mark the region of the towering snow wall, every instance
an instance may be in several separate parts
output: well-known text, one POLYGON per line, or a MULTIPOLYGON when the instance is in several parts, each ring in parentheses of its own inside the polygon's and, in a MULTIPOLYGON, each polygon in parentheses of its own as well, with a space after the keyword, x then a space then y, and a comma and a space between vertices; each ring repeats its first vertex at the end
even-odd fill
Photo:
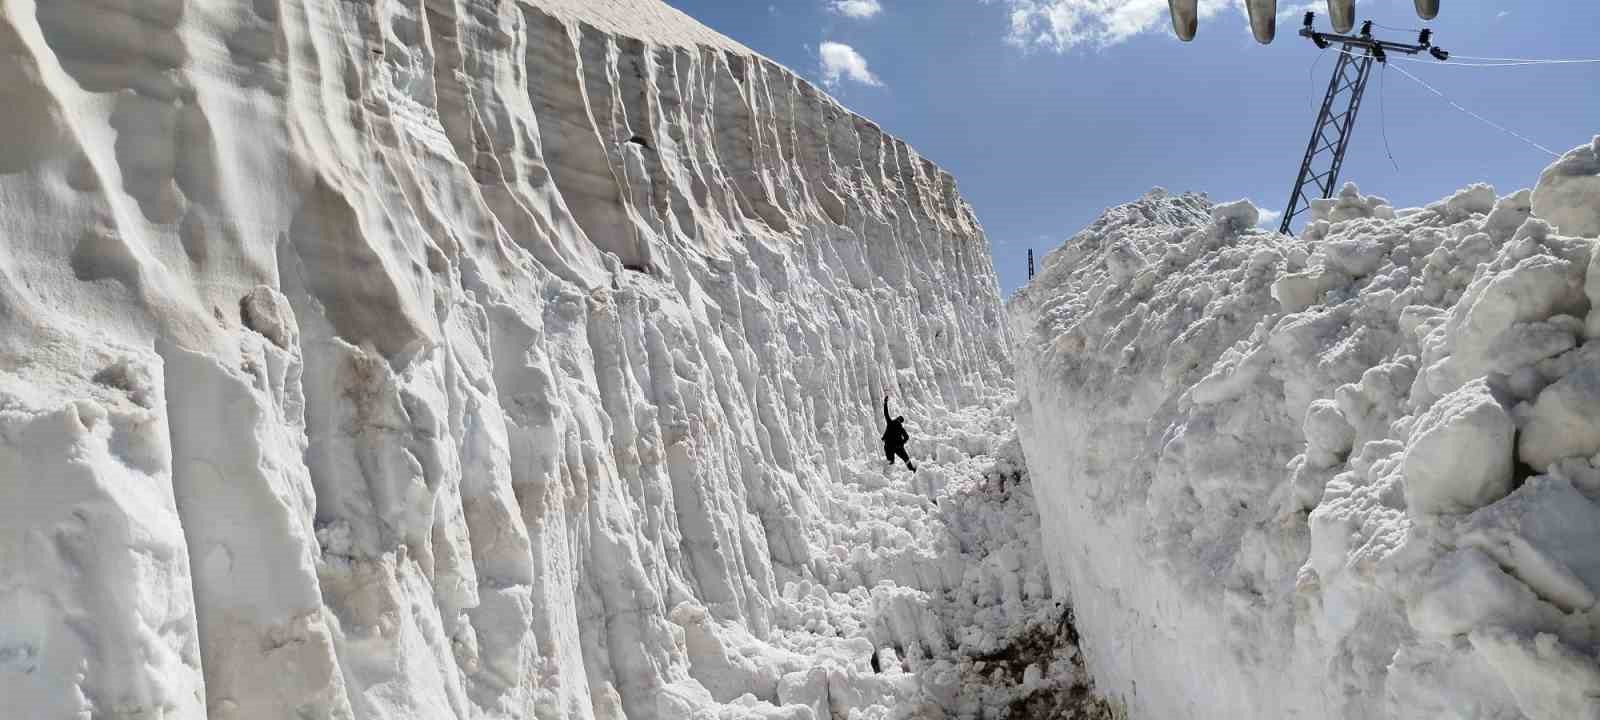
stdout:
POLYGON ((987 243, 949 175, 785 69, 649 0, 0 0, 0 628, 0 713, 8 717, 252 718, 683 717, 712 698, 695 680, 673 608, 686 605, 762 638, 785 580, 836 581, 827 491, 846 461, 874 453, 885 391, 919 417, 997 393, 1011 374, 987 243))
POLYGON ((1246 203, 1213 206, 1201 196, 1154 193, 1108 213, 1045 258, 1043 273, 1008 305, 1017 345, 1020 429, 1041 516, 1052 580, 1072 601, 1090 670, 1102 692, 1125 701, 1134 718, 1600 718, 1600 341, 1600 140, 1551 165, 1535 189, 1497 198, 1492 188, 1477 185, 1424 209, 1400 212, 1348 185, 1339 197, 1314 203, 1312 223, 1299 239, 1256 231, 1257 211, 1246 203))

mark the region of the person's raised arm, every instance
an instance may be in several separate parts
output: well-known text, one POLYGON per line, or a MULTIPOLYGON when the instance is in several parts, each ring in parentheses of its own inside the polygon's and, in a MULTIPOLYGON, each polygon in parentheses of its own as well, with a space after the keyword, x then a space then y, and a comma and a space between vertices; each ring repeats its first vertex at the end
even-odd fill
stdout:
POLYGON ((883 400, 883 412, 886 422, 891 422, 891 420, 888 409, 888 403, 889 397, 886 393, 883 400))

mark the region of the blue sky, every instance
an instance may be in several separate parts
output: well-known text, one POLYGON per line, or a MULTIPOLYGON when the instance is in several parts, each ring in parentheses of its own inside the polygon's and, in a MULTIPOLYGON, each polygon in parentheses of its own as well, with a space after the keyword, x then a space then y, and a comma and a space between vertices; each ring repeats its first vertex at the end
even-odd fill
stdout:
MULTIPOLYGON (((1296 36, 1299 1, 1281 0, 1278 40, 1265 47, 1252 40, 1242 11, 1214 0, 1194 43, 1180 43, 1170 32, 1163 0, 667 0, 702 22, 799 72, 954 174, 990 237, 1002 288, 1008 294, 1025 281, 1027 249, 1041 255, 1094 219, 1104 208, 1134 199, 1153 186, 1205 192, 1218 201, 1248 197, 1273 214, 1283 210, 1335 58, 1296 36)), ((1427 204, 1477 180, 1492 183, 1501 194, 1533 185, 1551 157, 1470 117, 1392 69, 1372 80, 1342 177, 1403 207, 1427 204), (1398 169, 1385 152, 1385 132, 1398 169)), ((1470 110, 1561 153, 1600 134, 1600 63, 1487 68, 1395 63, 1470 110)), ((1518 58, 1600 58, 1600 4, 1587 0, 1446 0, 1434 22, 1435 43, 1459 55, 1518 58)), ((1421 26, 1409 0, 1358 0, 1358 17, 1402 29, 1421 26)), ((1413 34, 1382 31, 1380 36, 1409 40, 1413 34)))

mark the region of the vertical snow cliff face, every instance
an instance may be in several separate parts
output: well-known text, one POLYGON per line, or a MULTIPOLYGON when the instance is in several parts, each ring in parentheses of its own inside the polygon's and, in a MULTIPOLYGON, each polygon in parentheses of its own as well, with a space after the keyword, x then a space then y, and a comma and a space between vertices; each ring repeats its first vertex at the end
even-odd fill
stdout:
POLYGON ((885 391, 920 416, 996 395, 1011 374, 987 243, 949 175, 787 71, 650 0, 249 0, 0 0, 0 501, 0 704, 33 717, 304 718, 683 718, 711 696, 694 680, 675 608, 768 635, 783 582, 832 582, 829 492, 848 462, 873 453, 885 391))
POLYGON ((1052 582, 1072 601, 1089 667, 1100 690, 1125 702, 1135 718, 1600 718, 1600 405, 1600 224, 1600 138, 1553 164, 1534 189, 1500 197, 1480 184, 1426 208, 1400 212, 1349 185, 1338 197, 1313 204, 1313 220, 1299 239, 1254 230, 1259 213, 1246 202, 1214 206, 1200 196, 1155 193, 1111 211, 1046 258, 1043 273, 1008 306, 1018 347, 1019 427, 1041 514, 1052 582))

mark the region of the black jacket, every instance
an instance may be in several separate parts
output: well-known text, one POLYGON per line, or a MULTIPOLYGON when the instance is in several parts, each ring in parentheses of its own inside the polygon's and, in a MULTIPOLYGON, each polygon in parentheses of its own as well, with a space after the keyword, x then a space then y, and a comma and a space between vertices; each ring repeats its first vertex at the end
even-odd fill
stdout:
POLYGON ((888 401, 887 396, 884 400, 884 415, 887 425, 882 438, 885 445, 890 447, 903 446, 910 438, 903 425, 904 417, 890 418, 888 411, 888 401))

